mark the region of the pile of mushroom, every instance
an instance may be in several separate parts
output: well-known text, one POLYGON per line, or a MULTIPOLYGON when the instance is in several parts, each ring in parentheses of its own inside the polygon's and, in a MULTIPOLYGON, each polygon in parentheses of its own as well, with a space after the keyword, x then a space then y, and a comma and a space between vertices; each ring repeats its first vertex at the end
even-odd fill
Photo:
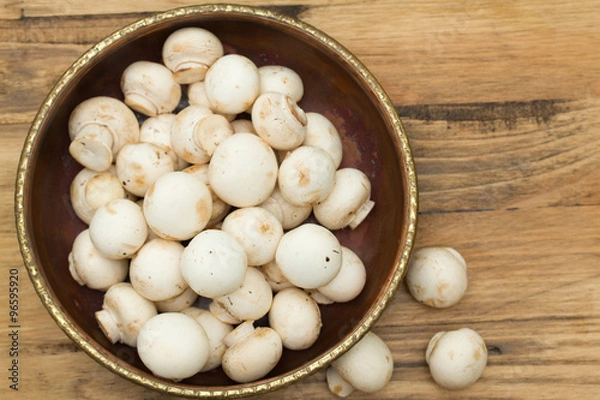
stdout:
POLYGON ((248 382, 264 377, 276 366, 284 349, 307 349, 318 339, 322 324, 320 307, 335 302, 349 302, 360 294, 367 278, 365 267, 357 254, 340 244, 333 230, 357 228, 373 207, 369 178, 356 168, 340 168, 343 151, 340 136, 333 123, 322 114, 304 111, 299 105, 305 90, 300 76, 289 67, 278 65, 260 66, 240 54, 225 54, 217 36, 199 27, 188 27, 172 33, 162 46, 162 63, 138 60, 125 69, 120 79, 123 99, 96 97, 84 101, 73 110, 69 123, 70 153, 84 167, 71 184, 71 199, 76 215, 90 227, 78 236, 68 257, 71 274, 79 284, 106 292, 102 309, 96 312, 96 320, 109 340, 137 347, 142 362, 156 375, 177 381, 220 366, 233 381, 248 382), (169 355, 159 344, 163 342, 172 344, 169 355))
MULTIPOLYGON (((407 288, 415 300, 431 308, 442 309, 456 305, 465 295, 468 285, 467 264, 462 255, 454 249, 449 247, 425 247, 416 250, 413 254, 409 264, 405 280, 407 288)), ((450 389, 463 389, 475 383, 481 376, 487 364, 487 347, 479 334, 471 329, 463 327, 459 329, 438 332, 430 339, 425 354, 425 359, 433 379, 438 385, 450 389)))

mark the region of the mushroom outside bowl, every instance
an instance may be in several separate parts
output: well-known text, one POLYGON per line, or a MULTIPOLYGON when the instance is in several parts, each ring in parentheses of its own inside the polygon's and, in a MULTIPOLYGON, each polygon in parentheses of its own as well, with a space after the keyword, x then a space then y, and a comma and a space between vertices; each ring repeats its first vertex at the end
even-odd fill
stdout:
POLYGON ((179 8, 145 18, 121 29, 90 48, 59 79, 43 103, 31 126, 22 151, 16 183, 15 210, 19 242, 25 265, 35 289, 47 310, 67 336, 95 360, 114 373, 153 390, 191 397, 239 397, 269 392, 291 384, 325 367, 351 347, 372 328, 391 300, 404 275, 414 242, 417 218, 417 184, 410 147, 403 126, 390 100, 376 79, 360 61, 344 47, 321 31, 299 20, 266 9, 222 4, 179 8), (344 150, 341 166, 355 167, 366 173, 372 184, 372 196, 375 206, 364 222, 354 229, 346 228, 334 231, 341 244, 354 250, 363 261, 367 270, 367 281, 361 295, 349 302, 321 306, 323 326, 316 344, 305 350, 285 350, 278 364, 266 377, 251 383, 237 383, 229 379, 220 368, 177 382, 156 377, 143 365, 135 349, 120 343, 112 344, 100 329, 93 314, 102 308, 103 293, 78 284, 69 274, 67 258, 74 239, 86 226, 75 214, 70 204, 69 189, 72 180, 81 167, 69 154, 68 122, 71 111, 85 99, 101 95, 123 99, 118 81, 126 67, 139 59, 161 62, 161 46, 169 34, 180 28, 190 26, 204 27, 217 35, 223 43, 225 52, 243 54, 258 65, 285 65, 295 70, 303 80, 306 92, 299 104, 304 110, 322 113, 333 122, 340 134, 344 150))

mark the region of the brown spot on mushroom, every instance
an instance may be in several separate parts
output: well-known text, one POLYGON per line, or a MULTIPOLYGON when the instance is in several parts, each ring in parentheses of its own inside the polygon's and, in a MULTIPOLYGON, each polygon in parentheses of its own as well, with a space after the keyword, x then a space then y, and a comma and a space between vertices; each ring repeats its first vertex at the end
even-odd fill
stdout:
POLYGON ((339 396, 343 389, 341 385, 336 385, 331 388, 332 393, 333 393, 339 396))
POLYGON ((442 282, 436 286, 436 290, 438 294, 442 295, 443 292, 449 287, 449 283, 445 282, 442 282))
POLYGON ((310 169, 304 166, 298 169, 299 176, 298 185, 301 187, 307 187, 310 183, 311 179, 310 178, 310 169))
POLYGON ((196 214, 199 220, 202 221, 208 221, 210 218, 212 211, 212 204, 208 203, 204 200, 200 200, 196 202, 196 214))
POLYGON ((473 354, 473 358, 477 361, 481 358, 481 353, 478 348, 477 350, 475 350, 473 354))

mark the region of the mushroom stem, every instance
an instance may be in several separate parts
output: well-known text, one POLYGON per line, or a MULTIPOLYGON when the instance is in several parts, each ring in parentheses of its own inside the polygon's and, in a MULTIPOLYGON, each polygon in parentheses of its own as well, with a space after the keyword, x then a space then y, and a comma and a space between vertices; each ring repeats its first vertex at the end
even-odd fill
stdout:
POLYGON ((231 347, 245 337, 251 334, 255 329, 253 325, 253 321, 245 321, 240 324, 227 335, 224 337, 223 342, 227 347, 231 347))
POLYGON ((348 225, 351 229, 355 229, 368 215, 374 207, 375 203, 371 200, 369 200, 363 204, 358 210, 356 213, 355 217, 350 221, 348 225))
POLYGON ((333 368, 327 368, 326 377, 328 387, 331 392, 339 397, 346 397, 353 393, 355 389, 350 383, 343 379, 341 375, 333 368))
POLYGON ((82 165, 93 171, 102 172, 108 169, 113 161, 113 155, 112 151, 113 141, 113 136, 109 129, 105 126, 94 124, 90 124, 81 129, 81 130, 72 141, 69 146, 69 153, 82 165))
POLYGON ((105 310, 100 310, 94 313, 98 323, 102 331, 105 335, 113 344, 117 343, 120 339, 120 333, 117 324, 115 320, 112 316, 109 311, 105 310))

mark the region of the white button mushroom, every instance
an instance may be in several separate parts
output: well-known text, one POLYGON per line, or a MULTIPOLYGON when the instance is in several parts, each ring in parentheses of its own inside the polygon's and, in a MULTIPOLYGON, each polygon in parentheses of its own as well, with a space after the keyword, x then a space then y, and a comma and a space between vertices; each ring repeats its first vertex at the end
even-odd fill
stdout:
POLYGON ((390 380, 393 372, 394 364, 392 353, 389 348, 381 338, 372 332, 368 332, 364 337, 338 359, 333 362, 327 373, 328 386, 331 392, 341 397, 346 397, 355 389, 365 393, 373 393, 382 389, 390 380))
POLYGON ((89 233, 92 242, 101 254, 108 258, 115 259, 120 259, 129 258, 134 255, 145 242, 148 234, 148 226, 144 217, 141 207, 131 200, 125 199, 115 199, 97 209, 89 225, 89 233))
POLYGON ((147 190, 158 178, 166 173, 175 171, 175 165, 165 149, 153 143, 138 142, 124 146, 117 156, 115 164, 117 176, 124 188, 129 192, 137 196, 141 197, 145 196, 147 190))
POLYGON ((203 372, 211 370, 220 366, 223 355, 227 347, 222 340, 234 329, 231 325, 222 322, 207 310, 196 307, 190 307, 183 310, 182 313, 191 317, 202 326, 208 338, 210 350, 209 357, 203 368, 199 372, 203 372))
POLYGON ((209 164, 194 164, 182 170, 182 172, 191 174, 206 184, 211 194, 212 202, 212 209, 211 216, 207 225, 207 227, 213 227, 227 215, 231 209, 230 205, 219 198, 210 185, 208 175, 209 164))
POLYGON ((205 92, 212 109, 217 113, 226 114, 237 114, 242 112, 249 108, 259 94, 260 88, 260 78, 257 66, 251 60, 244 56, 237 54, 227 54, 217 60, 208 70, 205 77, 205 92))
POLYGON ((277 265, 277 264, 274 260, 270 262, 261 266, 260 269, 271 287, 272 291, 276 293, 288 287, 294 287, 294 285, 290 282, 287 279, 283 274, 277 265))
POLYGON ((190 377, 201 371, 209 358, 210 348, 208 337, 200 324, 191 317, 182 313, 167 312, 159 314, 146 322, 139 332, 137 351, 144 365, 157 376, 177 381, 190 377))
POLYGON ((476 332, 468 328, 462 328, 455 331, 439 332, 432 337, 427 347, 426 354, 426 360, 433 378, 440 386, 450 389, 462 389, 474 384, 481 376, 487 363, 487 348, 481 336, 476 332))
POLYGON ((214 301, 218 303, 234 318, 241 321, 248 320, 258 320, 267 314, 270 310, 273 298, 273 293, 270 286, 261 271, 256 268, 251 267, 247 269, 245 277, 240 287, 236 290, 223 296, 215 298, 214 301))
POLYGON ((139 123, 134 113, 120 100, 106 96, 97 96, 85 100, 76 106, 70 115, 68 123, 68 130, 71 141, 69 151, 73 158, 82 165, 92 170, 101 172, 107 170, 113 162, 114 158, 125 144, 137 142, 139 138, 139 123))
POLYGON ((306 115, 307 120, 306 131, 306 136, 303 145, 315 146, 323 149, 331 156, 336 168, 340 166, 343 155, 343 148, 340 136, 338 131, 334 124, 326 117, 323 114, 314 112, 307 112, 306 115))
POLYGON ((292 69, 288 67, 280 65, 265 65, 258 68, 260 79, 260 93, 273 92, 277 92, 285 94, 297 103, 302 99, 304 92, 304 86, 301 77, 292 69))
POLYGON ((212 200, 210 191, 202 181, 192 175, 179 171, 175 171, 163 175, 152 184, 146 193, 143 205, 143 210, 148 224, 159 237, 172 240, 185 240, 190 239, 205 228, 212 214, 212 200))
POLYGON ((189 105, 197 105, 206 107, 210 109, 216 114, 221 115, 231 122, 237 117, 237 114, 232 114, 219 112, 213 109, 211 104, 206 96, 206 86, 205 81, 200 81, 189 84, 187 88, 187 94, 189 105))
POLYGON ((169 112, 164 114, 160 114, 154 117, 149 117, 142 122, 140 126, 140 133, 139 142, 152 143, 165 149, 172 160, 176 170, 182 169, 188 166, 188 162, 187 162, 177 155, 173 148, 171 140, 171 129, 177 115, 169 112))
POLYGON ((206 163, 210 160, 210 156, 200 145, 194 138, 199 122, 203 119, 213 114, 211 110, 207 107, 198 105, 189 105, 180 111, 176 116, 171 127, 171 143, 176 154, 185 161, 192 164, 201 164, 206 163))
POLYGON ((156 301, 155 304, 159 312, 179 312, 189 307, 193 306, 198 299, 198 294, 192 289, 188 286, 181 294, 172 298, 160 301, 156 301))
POLYGON ((133 62, 123 71, 120 84, 124 97, 124 102, 132 109, 144 115, 151 117, 160 114, 173 112, 179 104, 182 94, 181 87, 175 80, 172 72, 161 63, 142 60, 133 62))
POLYGON ((295 286, 306 289, 314 289, 326 285, 339 273, 342 263, 342 252, 341 245, 333 233, 322 226, 312 223, 306 223, 285 233, 279 243, 276 253, 276 262, 284 276, 295 286))
POLYGON ((79 171, 73 179, 70 186, 70 198, 73 209, 78 217, 84 222, 89 225, 96 210, 103 205, 115 199, 126 197, 126 193, 119 180, 114 174, 114 168, 110 167, 106 172, 98 172, 85 168, 79 171))
POLYGON ((282 195, 291 203, 304 206, 311 205, 324 200, 330 193, 334 185, 336 169, 332 159, 323 149, 312 146, 301 146, 296 149, 288 153, 280 165, 278 175, 278 184, 282 195))
POLYGON ((96 319, 102 331, 112 343, 120 342, 131 346, 136 347, 139 332, 143 325, 151 318, 157 314, 157 309, 153 302, 149 301, 135 291, 131 284, 127 282, 120 282, 110 287, 104 295, 102 310, 97 311, 95 314, 96 319))
POLYGON ((259 206, 269 211, 279 219, 284 230, 289 230, 298 226, 306 220, 312 212, 312 205, 300 205, 294 204, 285 199, 278 186, 276 186, 267 200, 259 206))
POLYGON ((196 144, 207 154, 211 157, 219 143, 234 134, 234 128, 225 116, 218 114, 213 114, 207 116, 199 121, 195 130, 193 138, 196 144))
POLYGON ((247 261, 245 252, 239 243, 228 233, 214 229, 208 229, 201 232, 192 239, 186 247, 181 257, 181 271, 189 286, 199 295, 212 299, 226 295, 238 289, 242 285, 247 269, 247 261))
POLYGON ((154 302, 167 300, 181 294, 188 286, 181 273, 180 266, 180 259, 184 249, 183 245, 176 241, 157 238, 145 243, 131 259, 129 278, 134 289, 144 297, 154 302))
POLYGON ((255 130, 251 120, 239 118, 238 119, 234 119, 231 123, 235 133, 251 133, 256 134, 256 130, 255 130))
POLYGON ((277 333, 272 329, 268 327, 260 327, 254 328, 251 322, 244 322, 234 329, 224 340, 228 347, 223 356, 222 363, 222 367, 226 375, 236 382, 245 383, 254 381, 264 377, 276 366, 281 357, 283 349, 281 339, 277 333))
POLYGON ((305 112, 289 97, 282 93, 274 92, 268 92, 260 95, 253 104, 251 114, 254 127, 258 136, 262 137, 273 148, 279 150, 291 150, 296 148, 301 145, 305 138, 306 134, 306 124, 307 122, 305 112))
POLYGON ((219 38, 209 31, 198 27, 186 27, 178 30, 169 35, 163 44, 162 53, 163 62, 174 74, 174 79, 181 84, 187 84, 204 80, 206 72, 211 65, 224 54, 223 46, 219 38))
POLYGON ((447 308, 459 302, 466 292, 468 285, 467 266, 463 257, 455 250, 451 248, 425 247, 414 252, 408 267, 406 277, 406 284, 413 297, 418 301, 428 306, 436 308, 447 308))
POLYGON ((280 291, 274 296, 269 316, 269 326, 277 332, 280 336, 284 347, 291 350, 303 350, 312 346, 318 338, 321 330, 322 324, 321 314, 319 306, 307 293, 298 288, 291 287, 280 291))
POLYGON ((249 266, 259 266, 274 260, 277 246, 284 232, 281 224, 277 218, 270 212, 264 208, 256 207, 246 207, 237 209, 228 214, 223 221, 221 230, 229 233, 241 244, 245 251, 247 256, 249 266))
POLYGON ((365 173, 355 168, 342 168, 335 171, 335 181, 332 189, 328 196, 321 201, 314 204, 313 208, 314 214, 318 222, 329 229, 334 230, 341 229, 348 226, 354 230, 368 215, 374 206, 374 202, 370 199, 371 195, 371 185, 369 180, 365 173))
POLYGON ((221 305, 223 304, 213 300, 209 303, 208 308, 212 315, 213 315, 220 321, 227 324, 234 325, 239 325, 243 321, 234 317, 221 305))
POLYGON ((210 185, 217 195, 227 203, 237 207, 248 207, 257 205, 263 202, 269 197, 277 182, 277 175, 278 165, 274 151, 266 142, 254 134, 246 133, 237 133, 222 141, 216 149, 209 164, 209 179, 210 185))
POLYGON ((68 256, 69 268, 72 277, 80 284, 96 290, 105 291, 114 284, 124 281, 128 273, 129 263, 127 259, 115 260, 104 257, 93 245, 90 238, 88 229, 85 229, 77 235, 73 243, 71 251, 68 256))
POLYGON ((320 294, 335 302, 341 303, 350 301, 357 297, 361 292, 365 286, 367 274, 364 264, 357 254, 348 247, 342 246, 342 266, 339 272, 332 281, 317 289, 320 294))

